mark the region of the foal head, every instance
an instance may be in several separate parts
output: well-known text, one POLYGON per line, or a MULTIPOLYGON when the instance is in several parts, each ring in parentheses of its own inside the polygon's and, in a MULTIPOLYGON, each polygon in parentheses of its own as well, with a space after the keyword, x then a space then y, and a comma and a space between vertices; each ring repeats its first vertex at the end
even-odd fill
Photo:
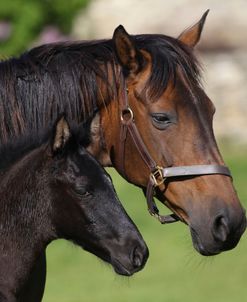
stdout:
POLYGON ((56 124, 54 137, 49 147, 51 157, 48 163, 52 207, 54 211, 52 219, 57 236, 73 241, 88 251, 94 254, 112 265, 118 274, 127 275, 131 275, 135 272, 143 268, 148 256, 148 250, 138 230, 127 214, 119 201, 111 181, 110 177, 96 160, 81 146, 82 142, 78 140, 78 136, 83 132, 80 130, 77 137, 71 133, 69 126, 65 119, 61 118, 56 124))
MULTIPOLYGON (((161 35, 144 35, 130 36, 121 25, 116 29, 113 38, 116 54, 121 68, 119 98, 117 102, 112 102, 102 116, 102 122, 105 140, 112 163, 129 181, 145 189, 150 180, 150 170, 134 143, 133 134, 121 132, 121 104, 128 102, 126 123, 134 121, 143 142, 152 158, 159 167, 170 167, 200 165, 224 165, 215 140, 212 125, 213 115, 215 110, 214 106, 203 90, 200 84, 198 64, 193 54, 193 49, 199 40, 207 13, 205 13, 201 20, 192 27, 185 31, 176 39, 161 35), (118 145, 125 144, 125 153, 123 159, 118 145)), ((179 177, 170 178, 156 188, 156 196, 172 210, 180 220, 189 225, 195 248, 203 255, 212 255, 235 247, 246 227, 245 212, 240 203, 230 177, 218 174, 206 175, 179 177)))

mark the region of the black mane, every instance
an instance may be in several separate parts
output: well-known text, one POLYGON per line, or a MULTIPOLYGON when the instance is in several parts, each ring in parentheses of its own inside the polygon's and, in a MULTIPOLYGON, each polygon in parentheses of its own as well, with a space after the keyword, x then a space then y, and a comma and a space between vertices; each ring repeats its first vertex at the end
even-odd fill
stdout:
MULTIPOLYGON (((119 79, 118 63, 112 40, 101 40, 99 41, 49 44, 37 47, 25 53, 18 58, 14 58, 0 63, 0 143, 6 143, 12 138, 32 132, 39 136, 47 126, 53 124, 60 112, 66 112, 69 121, 81 122, 93 117, 99 109, 99 102, 97 102, 101 95, 96 79, 100 78, 107 83, 109 97, 117 93, 117 87, 119 79), (113 72, 113 79, 109 80, 109 67, 113 72)), ((151 76, 146 86, 146 90, 151 97, 156 98, 165 90, 169 79, 175 80, 177 66, 179 66, 186 77, 191 83, 199 84, 199 68, 191 50, 174 38, 161 35, 138 35, 133 37, 138 48, 148 51, 151 55, 153 64, 151 76)))

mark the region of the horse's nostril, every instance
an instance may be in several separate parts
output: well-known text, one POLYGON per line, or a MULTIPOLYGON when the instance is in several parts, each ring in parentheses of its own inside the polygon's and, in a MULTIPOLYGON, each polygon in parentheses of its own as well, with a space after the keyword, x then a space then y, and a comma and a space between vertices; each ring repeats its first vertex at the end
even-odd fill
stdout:
POLYGON ((226 217, 225 217, 221 215, 217 216, 213 224, 213 227, 212 232, 215 239, 216 240, 223 242, 225 242, 227 239, 229 232, 229 228, 228 226, 226 217))
POLYGON ((143 261, 144 259, 143 254, 139 248, 137 247, 135 248, 134 248, 132 256, 132 262, 134 267, 137 268, 142 266, 143 265, 143 261))

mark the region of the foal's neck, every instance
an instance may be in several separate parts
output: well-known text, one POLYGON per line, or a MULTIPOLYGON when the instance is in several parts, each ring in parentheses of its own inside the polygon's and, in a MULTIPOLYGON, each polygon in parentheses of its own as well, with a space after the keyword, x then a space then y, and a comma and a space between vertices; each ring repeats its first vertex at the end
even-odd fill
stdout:
POLYGON ((51 211, 50 190, 49 181, 51 178, 48 168, 49 164, 49 158, 45 154, 44 150, 46 146, 43 145, 38 148, 30 152, 24 156, 7 169, 0 179, 0 205, 1 209, 0 214, 0 232, 1 236, 9 238, 21 238, 23 244, 25 240, 34 242, 39 240, 44 241, 49 240, 44 236, 48 236, 51 226, 50 217, 51 211))
POLYGON ((48 175, 44 158, 43 146, 29 153, 13 165, 1 176, 0 185, 0 247, 0 266, 1 270, 0 279, 0 293, 5 292, 7 288, 14 288, 17 292, 25 283, 36 260, 52 238, 52 228, 50 220, 51 207, 49 199, 49 187, 47 184, 47 177, 48 175))

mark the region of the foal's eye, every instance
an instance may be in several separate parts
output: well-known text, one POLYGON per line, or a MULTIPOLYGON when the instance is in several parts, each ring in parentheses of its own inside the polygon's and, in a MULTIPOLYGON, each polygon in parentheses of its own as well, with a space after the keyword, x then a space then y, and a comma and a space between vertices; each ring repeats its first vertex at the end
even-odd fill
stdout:
POLYGON ((91 194, 89 192, 85 191, 84 193, 80 194, 81 196, 86 197, 90 196, 91 194))
POLYGON ((158 129, 160 130, 164 130, 165 129, 173 123, 174 123, 174 119, 172 115, 167 113, 152 113, 151 116, 153 125, 158 129))
POLYGON ((78 188, 77 186, 74 190, 74 192, 78 195, 82 197, 87 197, 91 196, 91 193, 86 190, 84 189, 86 188, 78 188))

